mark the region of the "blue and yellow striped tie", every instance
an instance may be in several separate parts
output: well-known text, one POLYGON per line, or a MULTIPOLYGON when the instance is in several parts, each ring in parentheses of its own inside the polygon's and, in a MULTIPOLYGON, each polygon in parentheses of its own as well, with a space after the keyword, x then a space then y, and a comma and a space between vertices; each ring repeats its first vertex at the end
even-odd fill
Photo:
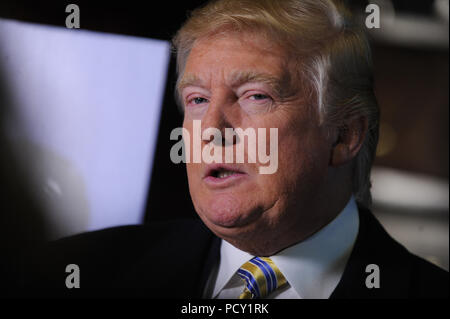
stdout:
POLYGON ((254 257, 254 258, 242 265, 236 273, 246 282, 246 287, 239 298, 242 299, 252 299, 263 298, 278 289, 287 284, 287 281, 278 268, 270 258, 262 257, 254 257))

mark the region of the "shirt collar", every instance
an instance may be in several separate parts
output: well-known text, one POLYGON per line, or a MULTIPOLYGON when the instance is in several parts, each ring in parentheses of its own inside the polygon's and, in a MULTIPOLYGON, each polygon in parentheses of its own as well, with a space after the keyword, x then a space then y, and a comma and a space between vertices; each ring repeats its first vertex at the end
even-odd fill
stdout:
MULTIPOLYGON (((358 211, 354 197, 352 196, 344 209, 334 220, 317 232, 303 241, 282 251, 275 255, 270 257, 284 275, 291 286, 301 298, 328 298, 339 282, 357 236, 359 225, 358 211)), ((235 247, 222 239, 221 248, 221 259, 213 295, 215 298, 240 267, 254 256, 235 247)))

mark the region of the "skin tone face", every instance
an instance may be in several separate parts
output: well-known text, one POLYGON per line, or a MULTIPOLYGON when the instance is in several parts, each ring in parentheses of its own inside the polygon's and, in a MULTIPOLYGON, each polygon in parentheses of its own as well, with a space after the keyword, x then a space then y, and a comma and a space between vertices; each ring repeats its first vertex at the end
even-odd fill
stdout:
MULTIPOLYGON (((202 131, 210 127, 218 128, 222 132, 227 128, 266 128, 267 136, 266 150, 269 150, 269 128, 278 128, 278 168, 275 174, 260 174, 258 169, 262 162, 248 163, 247 152, 244 163, 225 164, 187 163, 187 169, 190 192, 196 211, 207 226, 217 235, 237 247, 254 255, 269 256, 308 237, 332 220, 346 204, 351 194, 346 160, 333 166, 333 147, 336 143, 336 134, 330 134, 319 123, 318 114, 301 92, 301 86, 292 71, 293 63, 283 49, 264 38, 254 34, 237 34, 230 33, 197 40, 189 56, 178 88, 185 108, 184 128, 193 136, 193 120, 201 120, 202 131)), ((223 142, 224 147, 236 147, 237 140, 223 142)), ((202 141, 202 146, 211 143, 213 139, 202 141)))

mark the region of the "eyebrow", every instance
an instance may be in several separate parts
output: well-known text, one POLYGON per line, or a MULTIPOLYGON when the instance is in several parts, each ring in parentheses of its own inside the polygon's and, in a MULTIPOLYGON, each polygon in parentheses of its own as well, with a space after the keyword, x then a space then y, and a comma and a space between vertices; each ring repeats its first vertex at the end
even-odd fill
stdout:
MULTIPOLYGON (((231 73, 227 80, 228 85, 233 88, 236 88, 246 83, 263 83, 269 85, 274 91, 276 95, 280 97, 284 97, 290 89, 291 84, 289 72, 283 72, 283 76, 279 77, 266 73, 264 73, 253 71, 238 70, 231 73)), ((204 87, 205 85, 204 81, 200 78, 194 74, 186 74, 178 81, 176 87, 178 92, 189 86, 193 86, 204 87)))
POLYGON ((230 87, 236 88, 246 83, 263 83, 268 85, 274 89, 278 94, 281 89, 283 80, 275 76, 266 73, 262 73, 251 71, 236 71, 231 74, 229 81, 230 87))
POLYGON ((179 79, 176 84, 176 88, 179 92, 180 91, 186 87, 191 86, 196 86, 203 87, 204 85, 203 81, 200 78, 193 74, 189 74, 187 75, 183 75, 182 78, 179 79))

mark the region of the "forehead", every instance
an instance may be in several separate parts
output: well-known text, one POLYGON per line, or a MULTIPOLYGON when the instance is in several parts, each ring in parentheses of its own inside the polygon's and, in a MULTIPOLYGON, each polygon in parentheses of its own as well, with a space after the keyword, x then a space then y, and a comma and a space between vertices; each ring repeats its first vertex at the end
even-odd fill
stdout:
POLYGON ((241 77, 255 78, 259 75, 264 74, 268 76, 278 77, 283 75, 288 69, 288 60, 284 51, 280 46, 264 37, 255 35, 231 33, 232 34, 221 34, 199 39, 194 45, 187 59, 181 82, 185 80, 190 82, 210 79, 220 77, 224 80, 231 81, 241 77))

